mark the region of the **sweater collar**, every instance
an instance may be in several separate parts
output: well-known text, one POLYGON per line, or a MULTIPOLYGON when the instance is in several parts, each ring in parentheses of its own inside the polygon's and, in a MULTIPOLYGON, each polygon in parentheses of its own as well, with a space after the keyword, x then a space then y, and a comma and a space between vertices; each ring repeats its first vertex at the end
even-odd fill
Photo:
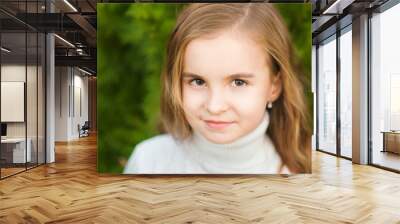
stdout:
POLYGON ((186 143, 187 152, 207 171, 217 173, 245 173, 246 171, 257 172, 258 168, 262 172, 266 172, 264 168, 274 166, 274 164, 268 164, 268 161, 276 163, 277 159, 280 165, 280 158, 276 154, 274 146, 266 133, 269 123, 269 114, 266 112, 260 124, 253 131, 229 144, 217 144, 209 141, 200 134, 196 132, 194 132, 191 138, 186 143))

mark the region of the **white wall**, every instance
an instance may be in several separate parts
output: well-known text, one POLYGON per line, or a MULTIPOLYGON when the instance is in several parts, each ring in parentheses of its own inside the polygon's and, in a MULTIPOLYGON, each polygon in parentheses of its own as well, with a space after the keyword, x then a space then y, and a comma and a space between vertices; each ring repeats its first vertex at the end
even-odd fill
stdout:
POLYGON ((56 67, 56 77, 55 106, 56 126, 55 141, 68 141, 76 139, 79 137, 78 128, 78 124, 83 125, 88 119, 88 77, 84 76, 84 73, 80 72, 78 69, 70 67, 56 67))
POLYGON ((68 91, 70 81, 69 72, 68 74, 69 69, 66 67, 56 67, 55 70, 55 128, 55 141, 68 141, 68 107, 69 109, 68 100, 69 100, 68 91))
MULTIPOLYGON (((25 78, 27 70, 27 73, 29 86, 34 86, 34 88, 27 88, 27 106, 31 108, 27 108, 27 119, 29 123, 28 126, 28 137, 30 137, 29 134, 34 132, 36 136, 36 121, 37 117, 36 113, 31 112, 36 110, 36 81, 32 76, 36 76, 36 66, 29 66, 25 67, 25 65, 11 64, 1 65, 1 81, 4 82, 13 82, 11 81, 26 82, 25 78), (31 123, 34 122, 34 124, 31 123)), ((25 122, 7 122, 7 137, 25 137, 25 122)), ((6 110, 8 108, 2 108, 2 110, 6 110)), ((6 97, 5 95, 1 97, 6 97)))
MULTIPOLYGON (((25 77, 26 73, 25 68, 26 70, 25 65, 11 64, 7 64, 9 65, 2 65, 1 68, 1 81, 18 81, 25 82, 25 77)), ((23 122, 8 122, 7 125, 7 136, 10 137, 25 137, 25 123, 23 122)), ((7 108, 1 108, 1 110, 5 110, 7 108)))

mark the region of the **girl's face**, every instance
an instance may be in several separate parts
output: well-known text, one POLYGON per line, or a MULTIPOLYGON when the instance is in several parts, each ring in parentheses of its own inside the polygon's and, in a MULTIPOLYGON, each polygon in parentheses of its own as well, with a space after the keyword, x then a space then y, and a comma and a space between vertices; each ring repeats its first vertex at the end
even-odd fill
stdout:
POLYGON ((183 108, 186 118, 193 130, 199 133, 209 141, 220 144, 230 143, 254 130, 261 122, 266 111, 267 103, 273 101, 278 98, 281 88, 281 83, 279 79, 274 79, 270 67, 271 63, 269 58, 261 46, 255 42, 246 34, 229 30, 221 33, 211 38, 199 38, 192 40, 188 45, 184 57, 184 65, 182 77, 182 86, 183 108))

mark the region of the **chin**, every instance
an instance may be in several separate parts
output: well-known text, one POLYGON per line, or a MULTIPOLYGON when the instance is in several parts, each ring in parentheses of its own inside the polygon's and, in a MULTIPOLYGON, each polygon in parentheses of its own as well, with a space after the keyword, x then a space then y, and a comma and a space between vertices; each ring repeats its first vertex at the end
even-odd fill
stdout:
POLYGON ((228 144, 233 142, 238 138, 236 138, 233 136, 216 136, 219 134, 215 134, 211 136, 209 135, 205 135, 204 137, 209 141, 216 144, 228 144))

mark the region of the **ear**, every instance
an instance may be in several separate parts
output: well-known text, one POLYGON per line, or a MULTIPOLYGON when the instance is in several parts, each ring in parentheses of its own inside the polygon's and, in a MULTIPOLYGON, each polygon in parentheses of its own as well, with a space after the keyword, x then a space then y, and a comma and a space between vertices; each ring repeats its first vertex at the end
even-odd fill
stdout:
POLYGON ((276 74, 278 75, 273 76, 271 84, 270 97, 269 101, 272 102, 273 102, 278 99, 281 94, 282 90, 282 82, 280 73, 276 74))

